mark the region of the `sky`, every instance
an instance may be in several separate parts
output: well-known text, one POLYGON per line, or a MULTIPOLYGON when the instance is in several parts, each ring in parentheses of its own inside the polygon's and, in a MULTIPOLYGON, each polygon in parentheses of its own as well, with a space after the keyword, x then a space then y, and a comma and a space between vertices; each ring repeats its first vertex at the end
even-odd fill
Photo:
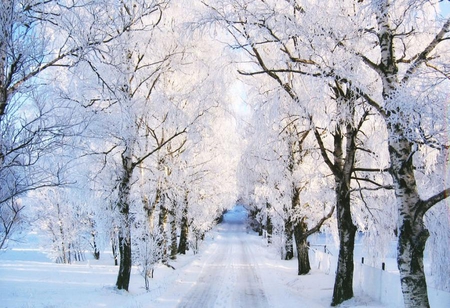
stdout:
POLYGON ((449 17, 450 15, 450 0, 445 0, 447 1, 442 1, 440 4, 442 12, 441 12, 444 17, 449 17))

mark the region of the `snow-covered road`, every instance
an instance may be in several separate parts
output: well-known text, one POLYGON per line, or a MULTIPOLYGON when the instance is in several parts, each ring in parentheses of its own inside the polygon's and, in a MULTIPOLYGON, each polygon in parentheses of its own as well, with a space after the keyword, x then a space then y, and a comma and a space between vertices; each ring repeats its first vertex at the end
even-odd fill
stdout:
POLYGON ((257 266, 256 257, 259 245, 253 241, 249 241, 246 232, 245 213, 239 210, 226 214, 224 218, 224 223, 219 227, 214 246, 210 252, 208 257, 202 265, 201 273, 196 281, 188 292, 181 300, 179 307, 269 307, 267 299, 263 290, 262 282, 255 267, 257 266))
MULTIPOLYGON (((252 232, 248 233, 246 229, 247 214, 242 206, 237 206, 225 214, 223 223, 215 227, 214 237, 208 244, 197 259, 183 269, 175 283, 162 294, 153 304, 158 307, 234 307, 326 307, 318 301, 308 298, 309 288, 304 288, 306 297, 299 296, 297 285, 298 277, 290 266, 286 268, 284 261, 274 262, 264 241, 252 232), (289 276, 284 275, 291 272, 289 276)), ((323 294, 324 290, 317 290, 324 282, 326 286, 325 293, 331 293, 328 285, 332 282, 327 278, 323 283, 309 283, 315 290, 315 296, 323 294)))

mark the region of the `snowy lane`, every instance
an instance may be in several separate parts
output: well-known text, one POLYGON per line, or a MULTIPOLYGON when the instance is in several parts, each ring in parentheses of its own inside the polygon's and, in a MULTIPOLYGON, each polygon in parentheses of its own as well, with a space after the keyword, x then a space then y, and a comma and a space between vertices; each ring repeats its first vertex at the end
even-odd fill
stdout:
MULTIPOLYGON (((160 264, 157 268, 149 290, 145 290, 143 281, 137 267, 133 267, 130 292, 116 290, 114 283, 117 274, 117 267, 113 265, 110 252, 103 253, 101 261, 91 259, 73 264, 56 264, 47 259, 40 249, 16 248, 0 255, 0 306, 11 308, 31 307, 35 308, 56 307, 76 308, 80 307, 155 308, 172 308, 177 307, 208 308, 222 307, 226 308, 245 307, 259 308, 270 307, 277 308, 294 307, 317 308, 329 307, 333 289, 334 277, 314 268, 309 275, 297 276, 297 260, 286 261, 281 259, 274 246, 268 246, 266 241, 253 232, 247 233, 245 221, 247 216, 244 208, 238 206, 225 215, 224 221, 208 233, 203 243, 199 254, 193 256, 192 251, 170 262, 176 270, 160 264)), ((366 296, 360 296, 345 303, 340 307, 368 307, 375 308, 386 307, 375 302, 366 296)))
POLYGON ((215 240, 215 248, 205 262, 202 267, 201 273, 197 281, 181 300, 179 307, 269 307, 263 288, 261 280, 257 273, 256 267, 254 242, 248 241, 244 221, 231 219, 223 224, 218 228, 218 235, 215 240))
POLYGON ((241 260, 243 266, 237 269, 238 271, 239 277, 238 281, 242 284, 239 285, 243 288, 238 288, 242 293, 238 292, 240 300, 239 303, 241 307, 269 307, 267 299, 262 287, 261 279, 257 273, 256 268, 255 256, 253 248, 250 244, 252 242, 244 242, 241 236, 240 240, 240 244, 242 249, 241 260))

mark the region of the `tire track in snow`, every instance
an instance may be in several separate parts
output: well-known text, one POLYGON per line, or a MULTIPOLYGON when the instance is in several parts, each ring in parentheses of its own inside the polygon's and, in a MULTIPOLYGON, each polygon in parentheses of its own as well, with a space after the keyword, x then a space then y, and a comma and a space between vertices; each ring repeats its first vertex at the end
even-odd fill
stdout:
POLYGON ((224 262, 227 256, 223 253, 223 249, 219 243, 217 248, 211 257, 206 260, 202 267, 201 273, 197 281, 193 286, 188 294, 183 298, 178 306, 183 308, 194 307, 213 307, 219 292, 222 282, 215 277, 220 277, 224 274, 225 266, 224 262))

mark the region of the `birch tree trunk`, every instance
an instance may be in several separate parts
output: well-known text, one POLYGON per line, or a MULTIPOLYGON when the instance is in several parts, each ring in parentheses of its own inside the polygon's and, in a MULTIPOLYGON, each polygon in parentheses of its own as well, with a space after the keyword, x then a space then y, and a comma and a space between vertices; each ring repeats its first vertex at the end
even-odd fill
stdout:
POLYGON ((377 16, 381 55, 379 69, 383 87, 383 97, 387 106, 386 120, 388 131, 388 145, 391 164, 391 172, 393 179, 398 211, 398 224, 399 232, 397 252, 397 263, 400 273, 402 289, 405 307, 429 307, 426 282, 423 264, 423 254, 426 241, 429 235, 423 224, 423 216, 416 216, 415 207, 420 200, 418 193, 413 167, 413 158, 412 145, 403 134, 401 126, 393 118, 398 116, 401 111, 400 109, 389 109, 390 100, 394 97, 395 88, 399 86, 397 77, 398 69, 395 56, 393 34, 389 20, 390 1, 384 1, 380 6, 380 11, 377 16))
POLYGON ((162 253, 161 255, 161 259, 163 264, 167 264, 168 262, 167 237, 166 227, 168 215, 168 211, 164 203, 165 203, 166 199, 164 195, 160 204, 159 223, 159 230, 161 237, 161 239, 158 244, 160 247, 162 253))
POLYGON ((119 290, 123 289, 128 291, 129 286, 132 262, 131 249, 131 230, 129 216, 130 205, 129 200, 131 188, 131 179, 133 171, 132 156, 132 150, 127 146, 122 154, 122 163, 123 171, 118 193, 118 202, 117 206, 119 211, 121 220, 119 225, 118 236, 118 242, 120 259, 119 268, 116 286, 119 290))
MULTIPOLYGON (((417 209, 421 202, 418 194, 415 177, 413 169, 411 144, 406 139, 398 140, 391 137, 389 140, 389 150, 396 194, 399 218, 399 230, 397 262, 400 273, 402 290, 404 299, 405 307, 429 307, 429 303, 427 293, 427 285, 424 271, 423 256, 426 242, 429 236, 429 231, 424 227, 423 216, 417 213, 417 209)), ((400 134, 391 131, 389 135, 398 137, 400 134)))
POLYGON ((172 260, 176 260, 177 257, 176 256, 178 251, 177 242, 177 226, 176 217, 174 213, 172 211, 170 214, 170 229, 171 235, 170 254, 170 259, 172 260))
POLYGON ((414 143, 407 136, 408 124, 402 114, 403 110, 396 103, 395 91, 404 84, 419 66, 426 62, 429 55, 439 43, 445 40, 445 35, 449 32, 450 24, 450 18, 446 21, 441 30, 412 63, 401 82, 398 75, 398 63, 395 56, 395 27, 391 27, 390 16, 390 1, 386 0, 380 3, 377 19, 381 59, 378 65, 369 63, 381 77, 383 89, 383 98, 385 103, 384 118, 386 122, 388 133, 388 147, 391 164, 391 174, 393 179, 398 211, 398 231, 397 262, 401 280, 401 284, 405 307, 430 307, 427 292, 427 285, 423 262, 424 250, 429 233, 424 224, 423 216, 433 205, 449 196, 450 189, 446 189, 426 200, 421 200, 418 192, 413 163, 414 143))
POLYGON ((181 225, 180 242, 179 240, 178 253, 181 254, 186 254, 187 249, 188 251, 188 247, 187 240, 189 231, 188 214, 188 200, 186 195, 185 200, 185 202, 184 207, 182 212, 181 225))
POLYGON ((293 248, 293 232, 294 234, 293 225, 290 216, 285 222, 285 232, 284 230, 285 236, 285 253, 284 260, 289 260, 293 259, 294 255, 293 248))
POLYGON ((269 211, 271 207, 272 206, 268 203, 266 203, 266 232, 268 245, 272 243, 272 238, 273 226, 271 217, 269 211))

